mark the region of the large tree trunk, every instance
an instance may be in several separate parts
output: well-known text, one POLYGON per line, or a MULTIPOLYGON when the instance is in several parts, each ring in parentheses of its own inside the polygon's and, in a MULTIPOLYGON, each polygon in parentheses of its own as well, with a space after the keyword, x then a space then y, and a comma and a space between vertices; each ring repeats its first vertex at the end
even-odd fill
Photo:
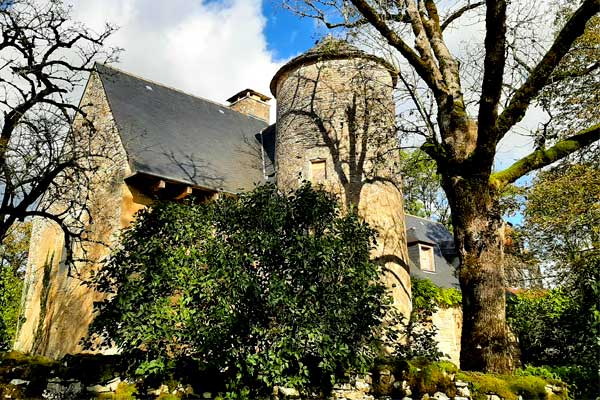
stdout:
POLYGON ((461 263, 459 275, 463 299, 463 325, 460 360, 462 369, 495 372, 507 372, 513 369, 512 354, 505 314, 505 289, 503 263, 503 235, 502 220, 497 195, 489 183, 489 173, 474 174, 472 170, 468 176, 449 173, 443 174, 444 178, 443 185, 451 205, 455 240, 461 263))

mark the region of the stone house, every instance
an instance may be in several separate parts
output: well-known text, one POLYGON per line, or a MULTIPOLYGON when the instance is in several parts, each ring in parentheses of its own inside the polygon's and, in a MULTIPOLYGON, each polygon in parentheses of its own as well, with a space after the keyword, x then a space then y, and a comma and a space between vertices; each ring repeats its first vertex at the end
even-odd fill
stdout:
MULTIPOLYGON (((460 289, 460 285, 455 272, 459 264, 458 255, 455 248, 453 235, 445 226, 440 223, 407 214, 405 218, 406 224, 406 234, 411 278, 428 279, 440 288, 449 288, 460 289)), ((432 322, 438 329, 437 337, 438 347, 441 352, 447 355, 452 362, 459 366, 460 356, 460 347, 462 324, 462 311, 460 307, 452 307, 448 308, 439 308, 432 318, 432 322)))
POLYGON ((103 296, 81 283, 110 252, 110 247, 118 238, 119 231, 133 220, 135 212, 149 205, 155 197, 177 200, 190 196, 207 201, 218 196, 242 193, 266 182, 274 182, 283 190, 291 190, 306 180, 319 184, 338 195, 343 207, 356 207, 360 215, 375 228, 379 240, 371 255, 385 270, 382 278, 392 293, 396 307, 406 315, 411 310, 410 271, 402 196, 396 154, 395 112, 392 91, 396 84, 394 68, 384 60, 365 53, 339 40, 328 38, 286 64, 274 76, 270 88, 277 102, 276 124, 269 124, 269 97, 250 89, 243 90, 229 98, 229 105, 221 105, 98 63, 89 78, 80 104, 92 119, 104 145, 109 144, 116 154, 98 167, 104 175, 90 183, 88 233, 92 241, 84 248, 72 249, 73 253, 82 253, 86 260, 74 275, 68 274, 64 264, 65 242, 60 228, 49 221, 35 220, 26 275, 22 311, 23 319, 13 348, 55 358, 82 350, 79 343, 93 318, 93 303, 103 296))

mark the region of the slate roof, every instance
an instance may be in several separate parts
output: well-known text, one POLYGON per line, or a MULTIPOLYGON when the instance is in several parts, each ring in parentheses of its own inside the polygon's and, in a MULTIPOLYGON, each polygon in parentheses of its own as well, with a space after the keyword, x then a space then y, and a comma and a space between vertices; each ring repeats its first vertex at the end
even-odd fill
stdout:
POLYGON ((95 64, 128 156, 133 173, 146 174, 207 189, 236 193, 249 190, 265 181, 260 134, 268 126, 266 122, 230 109, 226 106, 181 92, 163 85, 140 78, 114 68, 99 64, 95 64))
POLYGON ((440 223, 422 218, 406 214, 406 222, 407 243, 409 244, 417 242, 429 244, 437 244, 442 249, 447 251, 452 254, 454 251, 454 239, 452 234, 445 226, 440 223))
POLYGON ((407 214, 405 219, 407 238, 407 243, 409 247, 409 256, 411 253, 410 248, 421 243, 429 245, 433 247, 435 268, 435 272, 427 272, 420 269, 418 265, 418 260, 411 259, 410 272, 411 276, 423 279, 430 279, 437 287, 450 288, 460 288, 459 282, 455 273, 456 268, 451 261, 456 258, 453 236, 444 225, 439 223, 407 214))

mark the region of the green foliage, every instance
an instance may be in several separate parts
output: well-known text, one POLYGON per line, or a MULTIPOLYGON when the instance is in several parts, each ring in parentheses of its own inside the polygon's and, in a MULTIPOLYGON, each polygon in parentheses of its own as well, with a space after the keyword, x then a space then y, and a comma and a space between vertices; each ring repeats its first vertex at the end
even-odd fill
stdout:
POLYGON ((591 368, 588 366, 566 365, 564 366, 560 366, 544 367, 558 379, 564 382, 568 383, 569 393, 573 399, 596 398, 598 397, 599 386, 598 375, 598 369, 591 368))
POLYGON ((395 350, 395 356, 401 359, 405 359, 409 360, 420 357, 432 361, 437 361, 446 354, 439 351, 438 344, 436 337, 438 331, 437 327, 426 320, 422 319, 415 319, 414 314, 406 325, 404 325, 405 336, 405 340, 396 343, 395 350))
POLYGON ((559 380, 560 378, 551 368, 543 366, 538 366, 526 365, 525 368, 519 368, 515 370, 514 374, 517 376, 536 376, 544 378, 548 380, 559 380))
MULTIPOLYGON (((597 355, 600 351, 596 330, 587 330, 598 324, 589 313, 585 301, 563 289, 555 289, 546 291, 527 291, 516 296, 512 296, 507 299, 507 310, 508 322, 514 334, 518 337, 521 350, 521 358, 535 374, 544 376, 543 370, 549 371, 557 378, 569 383, 570 390, 576 398, 591 398, 599 395, 600 384, 597 372, 597 355), (534 370, 535 366, 544 367, 538 371, 534 370)), ((595 296, 593 291, 589 296, 595 296)))
POLYGON ((424 152, 420 150, 412 151, 400 151, 400 164, 399 169, 402 173, 403 192, 406 212, 419 217, 435 220, 443 224, 447 227, 451 229, 450 218, 450 209, 444 192, 441 186, 441 177, 437 172, 437 168, 435 162, 424 152))
POLYGON ((536 360, 543 364, 551 364, 560 361, 564 356, 560 349, 566 344, 564 335, 557 336, 557 333, 567 333, 562 331, 557 332, 557 328, 561 322, 563 314, 570 308, 575 306, 572 301, 563 291, 557 289, 552 291, 532 290, 513 296, 509 296, 507 300, 507 318, 513 332, 519 339, 523 361, 528 362, 536 360))
POLYGON ((538 366, 526 365, 525 368, 520 368, 515 371, 515 375, 520 376, 536 376, 545 378, 549 382, 555 383, 559 381, 568 383, 569 393, 573 395, 570 397, 576 399, 591 398, 596 398, 597 383, 597 377, 598 371, 588 367, 576 366, 571 365, 565 366, 538 366))
MULTIPOLYGON (((569 272, 578 266, 585 267, 585 258, 600 254, 600 167, 592 164, 568 164, 558 166, 548 171, 539 174, 527 196, 527 201, 525 210, 524 233, 531 244, 531 249, 539 258, 557 263, 557 272, 569 272)), ((558 283, 569 277, 569 274, 562 274, 558 283)))
POLYGON ((447 308, 460 306, 462 301, 462 295, 460 290, 452 288, 440 288, 427 279, 411 278, 411 284, 413 307, 420 312, 434 312, 438 307, 447 308))
POLYGON ((509 299, 507 303, 508 321, 520 344, 523 363, 538 366, 561 367, 565 373, 560 377, 571 384, 570 388, 576 397, 586 398, 600 395, 597 358, 600 353, 600 343, 597 338, 600 331, 600 249, 600 169, 593 163, 564 164, 539 174, 528 193, 522 234, 531 252, 539 259, 544 261, 546 271, 553 279, 555 289, 545 292, 527 292, 509 299))
POLYGON ((0 247, 0 253, 2 256, 0 263, 0 350, 7 349, 11 346, 14 338, 19 320, 20 304, 23 287, 23 278, 29 245, 31 226, 29 223, 15 224, 11 229, 0 247))
POLYGON ((208 204, 159 203, 151 209, 141 211, 133 225, 123 233, 120 246, 95 277, 93 284, 98 290, 115 294, 97 305, 98 315, 91 328, 93 336, 105 338, 105 344, 113 342, 120 347, 140 374, 149 377, 177 370, 180 363, 189 363, 187 368, 216 372, 227 387, 221 389, 228 398, 258 397, 277 385, 303 389, 313 385, 330 385, 338 374, 346 370, 365 370, 371 363, 380 347, 378 330, 390 307, 390 302, 379 279, 380 267, 368 260, 375 233, 353 213, 342 215, 331 195, 313 190, 308 183, 287 197, 271 186, 264 186, 238 198, 226 197, 208 204))
POLYGON ((162 394, 158 396, 157 400, 178 400, 181 398, 178 396, 173 394, 167 393, 162 393, 162 394))
POLYGON ((0 268, 0 349, 9 349, 15 336, 19 313, 19 309, 23 284, 23 280, 19 274, 15 274, 15 271, 9 268, 0 268))

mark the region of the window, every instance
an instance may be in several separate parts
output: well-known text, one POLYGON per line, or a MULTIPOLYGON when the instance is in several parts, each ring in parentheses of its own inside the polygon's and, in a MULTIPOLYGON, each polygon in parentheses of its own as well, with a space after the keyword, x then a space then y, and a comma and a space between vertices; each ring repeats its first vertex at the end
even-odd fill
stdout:
POLYGON ((326 165, 326 161, 322 159, 317 159, 315 160, 311 160, 310 164, 311 182, 316 183, 321 183, 327 180, 327 176, 326 165))
POLYGON ((435 272, 435 265, 434 258, 433 247, 424 245, 419 245, 420 261, 420 266, 423 271, 435 272))

